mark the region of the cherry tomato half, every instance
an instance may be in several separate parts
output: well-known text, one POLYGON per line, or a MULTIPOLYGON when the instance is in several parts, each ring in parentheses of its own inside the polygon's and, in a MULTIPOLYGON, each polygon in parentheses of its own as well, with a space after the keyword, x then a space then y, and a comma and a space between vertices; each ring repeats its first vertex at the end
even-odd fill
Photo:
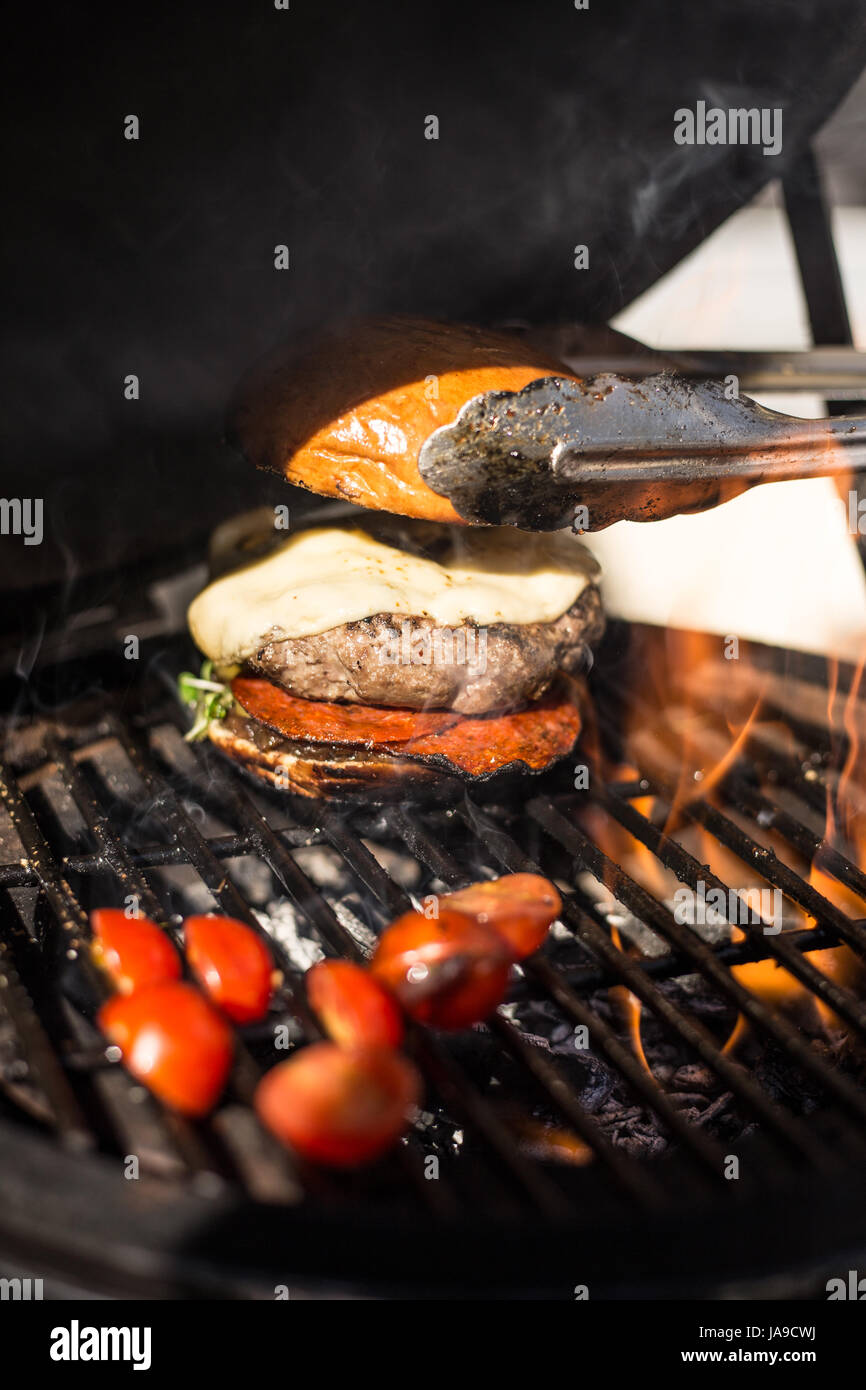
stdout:
POLYGON ((168 1106, 188 1116, 203 1116, 214 1106, 222 1091, 231 1066, 233 1047, 231 1029, 222 1016, 191 984, 175 981, 149 985, 127 996, 115 995, 99 1011, 98 1022, 106 1036, 120 1048, 126 1068, 168 1106))
POLYGON ((359 965, 345 960, 324 960, 315 965, 307 972, 305 980, 309 1002, 324 1030, 333 1041, 343 1047, 397 1047, 402 1043, 405 1031, 401 1010, 395 1000, 377 979, 359 965))
POLYGON ((264 1125, 284 1143, 309 1160, 337 1167, 351 1167, 370 1161, 389 1150, 407 1128, 421 1093, 421 1080, 414 1066, 398 1052, 382 1048, 347 1050, 327 1041, 310 1045, 272 1069, 261 1081, 255 1095, 255 1108, 264 1125))
POLYGON ((236 1023, 243 1024, 258 1020, 266 1014, 272 993, 273 961, 266 945, 251 927, 233 918, 213 915, 187 917, 184 924, 184 937, 186 954, 191 970, 214 1004, 236 1023))
POLYGON ((435 1027, 454 1031, 484 1020, 501 1002, 506 990, 512 957, 501 937, 478 921, 443 904, 436 919, 415 911, 406 913, 386 929, 378 944, 371 963, 371 972, 391 991, 411 1017, 435 1027))
POLYGON ((182 973, 181 959, 169 936, 147 917, 128 918, 121 909, 103 908, 90 912, 90 921, 94 936, 90 951, 96 962, 107 974, 117 990, 125 994, 148 985, 180 978, 182 973))
POLYGON ((494 880, 478 882, 442 898, 443 905, 467 913, 492 929, 507 943, 515 960, 525 959, 542 945, 551 924, 560 915, 562 904, 559 893, 549 880, 537 874, 523 873, 503 876, 494 880))

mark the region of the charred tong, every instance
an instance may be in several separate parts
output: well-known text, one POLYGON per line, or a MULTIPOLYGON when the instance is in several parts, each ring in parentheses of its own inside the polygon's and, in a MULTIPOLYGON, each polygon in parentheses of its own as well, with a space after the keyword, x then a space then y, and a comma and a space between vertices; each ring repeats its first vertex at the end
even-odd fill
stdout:
POLYGON ((713 507, 761 483, 822 476, 845 476, 866 467, 866 419, 863 415, 810 420, 773 412, 721 382, 692 380, 665 372, 634 381, 607 372, 581 381, 551 376, 535 380, 517 392, 491 391, 468 400, 454 421, 430 434, 419 452, 418 469, 427 486, 447 497, 466 521, 546 530, 569 526, 593 532, 620 520, 648 521, 713 507))

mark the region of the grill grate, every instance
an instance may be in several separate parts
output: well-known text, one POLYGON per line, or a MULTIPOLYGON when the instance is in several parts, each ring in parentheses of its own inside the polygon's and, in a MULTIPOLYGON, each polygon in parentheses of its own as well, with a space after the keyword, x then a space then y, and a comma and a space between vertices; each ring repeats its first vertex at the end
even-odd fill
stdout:
POLYGON ((0 1070, 7 1094, 71 1146, 137 1154, 147 1171, 215 1190, 228 1183, 266 1200, 393 1203, 449 1220, 470 1209, 495 1216, 536 1213, 554 1221, 573 1214, 584 1182, 599 1183, 612 1203, 653 1212, 681 1199, 684 1182, 700 1192, 731 1193, 724 1176, 725 1147, 647 1069, 598 1002, 601 991, 624 986, 684 1052, 709 1071, 743 1116, 756 1120, 777 1183, 786 1172, 828 1172, 862 1157, 866 1135, 866 1092, 783 1013, 754 993, 731 972, 737 965, 772 958, 847 1024, 852 1052, 866 1034, 866 1006, 852 991, 824 974, 804 953, 843 942, 866 958, 866 925, 838 909, 761 841, 767 827, 809 861, 820 851, 823 869, 861 897, 866 881, 858 865, 825 845, 808 823, 815 785, 777 752, 757 726, 749 748, 749 775, 735 763, 714 800, 692 797, 681 812, 818 922, 773 935, 746 923, 744 941, 713 944, 685 926, 585 829, 583 813, 589 805, 688 886, 728 887, 635 804, 651 795, 662 810, 671 806, 676 778, 671 749, 658 729, 647 739, 639 777, 607 783, 591 773, 589 791, 577 794, 553 778, 532 783, 533 795, 518 806, 471 797, 449 810, 406 807, 349 810, 287 802, 247 784, 208 747, 183 744, 180 711, 164 703, 132 717, 107 697, 94 718, 46 720, 25 739, 10 725, 0 787, 8 822, 0 867, 0 1070), (373 1172, 337 1178, 297 1162, 259 1129, 248 1106, 257 1078, 275 1054, 262 1030, 244 1033, 226 1102, 211 1120, 195 1125, 162 1111, 118 1066, 110 1065, 87 1011, 104 987, 81 947, 87 932, 86 907, 136 894, 143 910, 174 932, 182 912, 202 907, 202 895, 270 937, 284 978, 275 1021, 287 1020, 301 1041, 317 1037, 293 954, 271 934, 248 883, 250 865, 262 870, 324 952, 363 960, 367 946, 304 860, 317 846, 334 854, 352 881, 372 931, 411 905, 410 892, 375 846, 399 846, 417 868, 414 890, 437 883, 453 888, 489 872, 538 870, 568 883, 562 922, 568 932, 525 965, 514 994, 518 1002, 540 1001, 566 1024, 589 1031, 591 1052, 649 1115, 677 1152, 671 1164, 645 1163, 608 1134, 558 1054, 527 1033, 509 1005, 484 1030, 454 1043, 414 1028, 410 1045, 427 1078, 429 1112, 396 1154, 373 1172), (667 986, 690 975, 739 1013, 802 1075, 820 1101, 813 1115, 797 1114, 721 1045, 717 1035, 667 986), (591 1167, 578 1169, 535 1158, 521 1142, 485 1070, 519 1080, 520 1103, 535 1103, 593 1151, 591 1167), (620 949, 611 937, 609 913, 587 887, 587 873, 665 944, 661 956, 620 949), (446 1156, 438 1183, 424 1180, 424 1159, 433 1147, 446 1156), (800 799, 800 815, 776 801, 772 788, 782 785, 800 799))

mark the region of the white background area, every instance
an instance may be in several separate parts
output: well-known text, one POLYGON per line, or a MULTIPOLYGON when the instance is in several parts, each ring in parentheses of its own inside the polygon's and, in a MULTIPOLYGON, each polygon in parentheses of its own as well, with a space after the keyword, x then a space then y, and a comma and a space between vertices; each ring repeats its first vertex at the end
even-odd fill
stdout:
MULTIPOLYGON (((604 566, 603 591, 608 612, 628 619, 698 629, 858 660, 866 651, 866 580, 837 490, 828 478, 761 486, 710 512, 644 524, 624 522, 585 539, 604 566)), ((615 319, 612 326, 654 348, 796 349, 810 346, 808 323, 792 243, 781 206, 752 206, 739 212, 677 267, 615 319)), ((857 347, 866 345, 866 208, 850 207, 834 211, 834 233, 857 347)), ((756 396, 767 407, 803 416, 824 415, 823 401, 804 394, 756 396)))

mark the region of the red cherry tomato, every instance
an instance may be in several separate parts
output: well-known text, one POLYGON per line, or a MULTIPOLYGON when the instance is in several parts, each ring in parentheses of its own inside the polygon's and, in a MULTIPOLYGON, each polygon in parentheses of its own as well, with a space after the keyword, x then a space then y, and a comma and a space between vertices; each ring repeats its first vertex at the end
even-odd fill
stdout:
POLYGON ((169 936, 147 917, 128 918, 121 909, 96 909, 89 914, 94 937, 91 952, 97 964, 107 973, 117 990, 125 994, 142 987, 163 981, 180 979, 182 973, 181 960, 169 936))
POLYGON ((550 925, 560 914, 562 907, 560 895, 550 881, 539 875, 527 873, 508 875, 489 881, 481 881, 442 898, 443 905, 469 914, 501 936, 512 951, 513 960, 522 960, 538 949, 544 941, 550 925))
POLYGON ((272 991, 273 961, 265 943, 248 925, 236 919, 214 915, 188 917, 183 925, 186 955, 192 972, 211 999, 234 1022, 244 1024, 260 1019, 267 1011, 272 991))
POLYGON ((169 1107, 189 1116, 203 1116, 214 1106, 222 1091, 231 1066, 233 1046, 232 1033, 225 1020, 192 985, 184 982, 168 982, 147 986, 128 996, 116 995, 103 1006, 97 1019, 107 1037, 119 1047, 127 1069, 169 1107))
POLYGON ((313 966, 305 976, 308 999, 324 1030, 333 1041, 343 1047, 399 1047, 405 1032, 401 1010, 394 999, 377 980, 359 965, 343 960, 324 960, 313 966))
POLYGON ((390 1149, 406 1129, 421 1093, 420 1078, 414 1066, 398 1052, 381 1048, 347 1050, 327 1041, 310 1045, 271 1070, 257 1086, 255 1108, 264 1125, 283 1142, 307 1159, 337 1167, 350 1167, 370 1161, 390 1149))
POLYGON ((502 1002, 507 986, 511 957, 501 937, 472 918, 442 904, 437 918, 429 919, 417 911, 406 913, 384 931, 371 962, 371 972, 391 991, 411 1017, 435 1027, 454 1031, 483 1020, 502 1002))

